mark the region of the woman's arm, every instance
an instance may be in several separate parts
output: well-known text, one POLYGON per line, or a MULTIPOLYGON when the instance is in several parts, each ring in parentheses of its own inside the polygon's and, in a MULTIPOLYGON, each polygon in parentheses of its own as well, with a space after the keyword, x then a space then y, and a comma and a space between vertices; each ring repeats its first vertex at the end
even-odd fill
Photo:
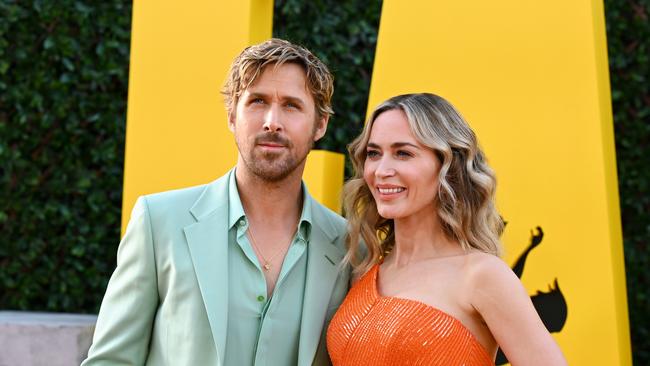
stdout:
POLYGON ((521 282, 508 266, 499 258, 491 256, 482 256, 472 267, 471 280, 471 301, 473 306, 483 318, 495 339, 512 365, 538 365, 542 366, 557 365, 568 365, 560 349, 543 324, 521 282))

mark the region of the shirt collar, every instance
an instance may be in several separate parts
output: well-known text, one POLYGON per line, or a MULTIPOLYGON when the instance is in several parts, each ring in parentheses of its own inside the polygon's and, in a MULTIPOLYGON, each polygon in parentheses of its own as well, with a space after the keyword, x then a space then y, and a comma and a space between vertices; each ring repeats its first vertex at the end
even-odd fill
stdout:
POLYGON ((229 184, 228 192, 229 198, 229 219, 228 224, 229 230, 243 218, 241 217, 245 217, 245 214, 237 188, 236 177, 235 171, 229 176, 229 184))
MULTIPOLYGON (((229 176, 229 188, 228 192, 229 196, 229 212, 228 226, 230 230, 243 218, 245 218, 245 214, 238 191, 235 172, 229 176)), ((301 182, 301 187, 303 199, 302 211, 299 221, 299 229, 297 235, 306 242, 310 236, 312 223, 312 202, 304 182, 301 182)))

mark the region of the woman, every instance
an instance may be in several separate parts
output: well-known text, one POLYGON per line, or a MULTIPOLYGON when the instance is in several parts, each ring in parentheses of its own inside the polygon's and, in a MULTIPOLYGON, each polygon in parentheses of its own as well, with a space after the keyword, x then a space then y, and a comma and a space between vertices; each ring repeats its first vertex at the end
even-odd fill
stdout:
POLYGON ((566 365, 561 352, 539 318, 524 288, 509 267, 499 259, 499 237, 504 225, 494 206, 495 177, 479 147, 474 133, 453 106, 442 98, 432 94, 408 94, 391 98, 376 108, 361 135, 348 147, 356 174, 345 186, 345 207, 349 222, 348 252, 346 258, 354 267, 357 281, 329 325, 327 340, 333 365, 493 365, 497 347, 501 347, 512 365, 566 365), (360 240, 365 243, 365 256, 359 259, 360 240))

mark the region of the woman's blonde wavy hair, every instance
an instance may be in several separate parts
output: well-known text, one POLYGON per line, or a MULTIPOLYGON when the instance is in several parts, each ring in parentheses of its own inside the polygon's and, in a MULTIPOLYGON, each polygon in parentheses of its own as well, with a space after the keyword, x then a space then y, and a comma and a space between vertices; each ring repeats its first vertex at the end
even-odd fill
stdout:
POLYGON ((479 145, 475 134, 460 114, 448 101, 434 94, 422 93, 400 95, 389 99, 375 109, 360 135, 348 147, 355 174, 344 186, 344 208, 348 221, 348 228, 346 261, 352 265, 357 275, 365 273, 395 246, 394 220, 381 217, 378 213, 375 201, 363 177, 367 146, 374 122, 380 114, 390 110, 402 110, 406 115, 411 131, 419 143, 433 150, 441 163, 439 176, 437 213, 441 221, 444 232, 451 240, 458 241, 465 251, 476 250, 496 255, 500 254, 500 236, 504 224, 495 207, 494 199, 496 187, 495 173, 488 165, 479 145), (361 250, 363 241, 366 250, 361 250))

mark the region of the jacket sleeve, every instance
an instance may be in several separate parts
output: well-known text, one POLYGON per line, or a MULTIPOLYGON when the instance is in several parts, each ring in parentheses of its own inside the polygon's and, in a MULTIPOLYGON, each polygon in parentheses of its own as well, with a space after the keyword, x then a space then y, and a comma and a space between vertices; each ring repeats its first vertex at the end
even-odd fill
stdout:
POLYGON ((140 197, 134 206, 126 232, 119 246, 117 254, 117 266, 109 282, 99 313, 93 338, 93 343, 89 351, 88 357, 81 366, 104 365, 143 365, 147 358, 154 317, 158 306, 158 297, 155 255, 150 218, 145 197, 140 197))

